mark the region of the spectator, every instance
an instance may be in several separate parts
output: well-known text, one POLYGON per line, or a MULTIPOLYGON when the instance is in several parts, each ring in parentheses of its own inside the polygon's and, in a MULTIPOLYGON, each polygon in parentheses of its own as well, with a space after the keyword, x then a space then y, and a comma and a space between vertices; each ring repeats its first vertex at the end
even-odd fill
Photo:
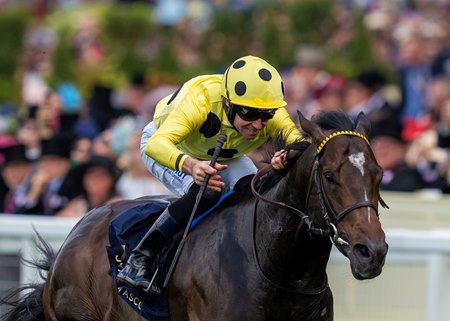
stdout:
POLYGON ((401 118, 403 123, 405 133, 415 133, 412 135, 403 135, 404 139, 410 141, 416 137, 423 129, 415 130, 410 129, 420 127, 421 118, 429 112, 426 109, 426 85, 430 80, 430 64, 424 44, 424 37, 412 30, 411 35, 406 36, 399 41, 399 55, 398 59, 401 65, 398 71, 401 93, 402 97, 400 109, 401 118))
POLYGON ((105 57, 105 50, 100 40, 101 32, 101 27, 97 18, 93 15, 87 12, 79 22, 73 38, 73 50, 78 67, 84 70, 89 70, 89 68, 97 66, 103 62, 105 57))
POLYGON ((25 146, 26 154, 29 159, 34 161, 39 159, 41 152, 41 139, 38 128, 37 123, 35 119, 30 117, 21 122, 17 131, 16 136, 18 141, 25 146))
POLYGON ((112 147, 112 130, 110 129, 105 129, 105 130, 95 137, 92 143, 92 154, 96 155, 100 155, 111 159, 115 158, 115 154, 112 147))
POLYGON ((88 103, 89 118, 95 122, 95 125, 101 132, 109 127, 111 120, 115 118, 115 111, 112 106, 112 99, 113 89, 111 88, 99 85, 96 85, 93 89, 91 96, 88 103))
POLYGON ((364 112, 371 122, 372 128, 372 134, 368 134, 370 139, 373 134, 377 132, 379 126, 383 126, 386 119, 390 117, 397 119, 396 111, 386 98, 383 91, 386 84, 385 76, 378 69, 370 69, 360 73, 348 87, 345 96, 345 107, 349 116, 355 119, 360 112, 364 112))
POLYGON ((140 126, 138 125, 138 121, 137 117, 129 116, 124 116, 120 118, 108 129, 111 134, 110 141, 110 146, 112 150, 114 157, 119 157, 125 150, 127 146, 130 135, 131 135, 138 127, 140 131, 140 126))
POLYGON ((347 80, 343 77, 335 75, 331 75, 326 83, 323 88, 316 92, 316 100, 317 108, 312 108, 311 112, 314 114, 322 111, 338 111, 343 110, 345 103, 345 91, 347 84, 347 80))
POLYGON ((89 107, 86 105, 81 108, 81 109, 78 115, 78 119, 73 126, 73 131, 76 136, 89 137, 92 141, 100 132, 99 128, 94 118, 89 115, 89 107))
POLYGON ((1 170, 1 175, 6 187, 6 192, 3 199, 0 202, 3 205, 0 212, 9 213, 16 213, 16 208, 14 200, 17 188, 25 181, 32 171, 32 162, 26 155, 26 150, 24 145, 21 144, 11 145, 12 146, 5 147, 0 150, 4 158, 1 170))
POLYGON ((58 132, 57 132, 59 136, 61 136, 66 140, 71 142, 78 136, 76 132, 75 127, 78 122, 79 118, 79 115, 75 113, 76 114, 68 114, 64 113, 66 114, 60 114, 58 118, 59 128, 58 132))
POLYGON ((415 167, 421 174, 427 188, 443 189, 448 192, 450 184, 446 177, 448 172, 450 157, 449 153, 450 143, 450 98, 443 102, 438 117, 437 123, 431 128, 425 131, 412 142, 406 155, 406 159, 409 165, 415 167))
POLYGON ((59 96, 56 92, 50 91, 46 95, 43 103, 38 106, 36 113, 36 120, 39 132, 41 139, 49 139, 61 129, 60 117, 62 110, 62 104, 61 100, 59 96))
POLYGON ((147 90, 145 75, 141 74, 137 74, 132 77, 130 82, 126 88, 122 91, 118 91, 114 93, 112 98, 113 104, 118 110, 120 115, 138 115, 142 113, 143 106, 144 100, 146 96, 147 90))
POLYGON ((106 157, 94 155, 86 162, 71 170, 77 175, 68 175, 74 178, 79 178, 72 185, 80 187, 80 195, 72 199, 64 208, 57 212, 56 216, 73 217, 81 217, 90 210, 103 204, 111 202, 120 199, 116 190, 116 185, 121 173, 114 161, 106 157))
POLYGON ((450 75, 445 76, 438 76, 432 79, 427 85, 426 91, 427 103, 427 110, 429 114, 430 118, 429 122, 434 122, 438 120, 440 116, 441 108, 446 100, 450 99, 450 75))
POLYGON ((291 70, 290 74, 286 78, 286 100, 288 104, 287 107, 290 114, 293 115, 297 109, 302 110, 303 114, 308 117, 312 116, 314 107, 315 106, 314 102, 317 96, 318 91, 322 90, 329 80, 330 76, 328 72, 324 70, 322 65, 323 63, 324 55, 319 47, 311 46, 300 46, 295 55, 295 65, 291 70))
POLYGON ((66 198, 68 202, 81 194, 80 186, 77 182, 79 179, 78 173, 72 169, 77 167, 87 162, 91 158, 92 152, 92 141, 88 138, 83 137, 79 137, 74 139, 74 141, 71 145, 70 150, 70 170, 68 171, 66 176, 58 191, 58 194, 66 198))
POLYGON ((22 101, 27 108, 34 105, 39 105, 44 102, 49 89, 46 78, 51 67, 51 63, 53 48, 56 39, 56 35, 54 31, 44 26, 37 25, 29 29, 28 33, 23 40, 24 45, 21 62, 18 74, 20 75, 22 84, 21 93, 22 101), (42 54, 44 52, 47 54, 42 54))
POLYGON ((53 215, 65 205, 67 201, 65 197, 59 194, 59 189, 63 183, 68 171, 70 167, 69 155, 70 151, 70 144, 57 136, 41 142, 42 149, 40 158, 38 162, 35 170, 27 180, 17 188, 17 198, 15 198, 15 204, 17 213, 26 214, 36 214, 53 215))
POLYGON ((92 140, 90 138, 86 137, 80 137, 76 138, 73 144, 70 153, 71 166, 76 166, 84 163, 89 160, 91 153, 92 144, 92 140))
POLYGON ((413 191, 423 188, 423 183, 421 177, 417 170, 408 166, 406 163, 405 158, 407 147, 406 143, 401 138, 401 124, 393 117, 388 117, 379 122, 376 132, 372 133, 371 146, 378 163, 384 169, 384 174, 380 186, 381 190, 400 191, 413 191))
POLYGON ((151 195, 167 195, 172 194, 166 187, 147 170, 141 158, 140 145, 140 139, 141 135, 140 132, 134 132, 129 137, 127 146, 124 152, 118 160, 118 163, 123 170, 123 173, 119 179, 117 186, 119 195, 126 199, 133 199, 144 196, 151 195))

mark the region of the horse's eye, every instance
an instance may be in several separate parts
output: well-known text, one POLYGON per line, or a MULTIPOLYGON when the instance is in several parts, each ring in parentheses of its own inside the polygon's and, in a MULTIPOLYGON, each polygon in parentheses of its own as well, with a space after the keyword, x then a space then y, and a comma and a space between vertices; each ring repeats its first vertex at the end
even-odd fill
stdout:
POLYGON ((323 174, 325 178, 330 184, 334 184, 336 183, 333 175, 331 172, 326 172, 323 174))

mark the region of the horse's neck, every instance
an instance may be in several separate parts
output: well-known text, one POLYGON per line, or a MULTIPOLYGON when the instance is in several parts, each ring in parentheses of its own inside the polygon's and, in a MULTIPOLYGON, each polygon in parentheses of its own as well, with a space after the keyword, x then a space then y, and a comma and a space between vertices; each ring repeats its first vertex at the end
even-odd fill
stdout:
MULTIPOLYGON (((330 241, 323 237, 312 237, 308 231, 307 227, 292 210, 279 208, 259 202, 257 213, 255 237, 262 269, 280 282, 289 285, 300 283, 309 288, 322 286, 326 277, 326 268, 331 248, 330 241)), ((309 176, 299 177, 292 177, 299 175, 296 171, 292 171, 264 196, 271 199, 283 202, 304 212, 305 201, 309 176), (300 179, 304 181, 302 186, 292 185, 300 179)))

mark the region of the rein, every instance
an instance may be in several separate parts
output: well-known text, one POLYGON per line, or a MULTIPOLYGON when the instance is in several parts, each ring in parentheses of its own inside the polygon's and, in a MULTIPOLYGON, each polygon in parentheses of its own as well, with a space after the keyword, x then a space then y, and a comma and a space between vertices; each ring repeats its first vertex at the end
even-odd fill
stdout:
POLYGON ((283 202, 272 200, 261 195, 256 189, 256 183, 264 176, 273 170, 273 167, 269 164, 264 167, 257 172, 252 179, 251 184, 251 189, 253 194, 258 198, 265 202, 273 205, 280 208, 285 208, 290 210, 302 220, 306 222, 309 227, 311 223, 308 215, 300 210, 283 202))
POLYGON ((325 278, 322 286, 318 290, 314 291, 298 290, 300 289, 291 288, 278 284, 269 277, 264 271, 259 260, 257 250, 255 234, 256 218, 257 208, 258 204, 258 200, 254 204, 253 219, 252 229, 253 241, 253 255, 255 259, 256 264, 261 275, 265 281, 274 287, 282 290, 289 293, 313 296, 319 295, 323 293, 329 289, 328 278, 325 273, 325 278))

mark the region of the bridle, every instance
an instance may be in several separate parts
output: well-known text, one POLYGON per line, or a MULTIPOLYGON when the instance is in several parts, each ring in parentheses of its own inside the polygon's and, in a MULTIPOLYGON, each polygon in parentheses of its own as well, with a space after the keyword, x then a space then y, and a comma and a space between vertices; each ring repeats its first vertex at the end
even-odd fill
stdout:
MULTIPOLYGON (((285 203, 269 199, 261 195, 256 189, 256 185, 260 178, 265 175, 273 169, 270 164, 259 171, 253 178, 251 184, 251 188, 254 195, 260 200, 278 207, 287 209, 291 211, 307 224, 309 233, 324 236, 329 236, 331 240, 338 248, 343 245, 349 245, 343 238, 341 238, 335 225, 350 213, 356 209, 364 207, 369 207, 373 209, 378 217, 378 206, 369 201, 361 201, 350 206, 337 213, 332 208, 328 197, 324 190, 322 178, 320 174, 320 158, 321 152, 327 143, 334 138, 343 135, 359 137, 369 144, 368 139, 360 133, 353 131, 337 131, 328 136, 318 145, 310 177, 306 199, 306 208, 304 212, 296 208, 285 203), (321 212, 326 223, 326 228, 315 227, 308 214, 309 203, 313 182, 317 186, 318 190, 321 212), (333 214, 330 217, 329 213, 333 214)), ((379 194, 378 199, 382 207, 389 208, 379 194)))

